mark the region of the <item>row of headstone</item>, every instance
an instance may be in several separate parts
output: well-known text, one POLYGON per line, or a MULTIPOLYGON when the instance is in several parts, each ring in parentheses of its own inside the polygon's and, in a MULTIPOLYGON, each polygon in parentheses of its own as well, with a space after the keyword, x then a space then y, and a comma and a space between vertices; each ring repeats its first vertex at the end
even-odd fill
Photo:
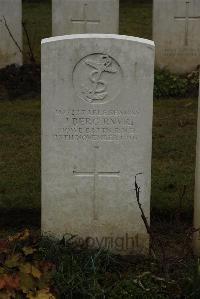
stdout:
MULTIPOLYGON (((62 36, 43 40, 42 45, 42 181, 42 231, 60 238, 67 233, 77 236, 75 240, 79 246, 103 247, 122 254, 147 253, 149 246, 149 237, 141 213, 141 206, 148 224, 150 221, 151 146, 152 136, 154 52, 154 46, 153 42, 137 38, 114 35, 105 35, 89 34, 62 36)), ((187 19, 185 27, 184 46, 188 46, 190 39, 188 23, 190 19, 187 0, 185 8, 187 19)), ((87 5, 80 9, 84 20, 90 20, 93 25, 97 25, 97 18, 86 16, 87 5)), ((196 195, 195 208, 195 228, 199 227, 199 201, 196 195)), ((196 232, 194 242, 195 253, 200 254, 199 250, 200 246, 199 232, 196 232)), ((83 23, 82 17, 70 17, 72 23, 79 25, 83 23)), ((157 1, 157 10, 164 5, 164 1, 157 1)), ((174 21, 183 21, 183 17, 178 15, 174 17, 174 21)), ((171 1, 167 1, 168 10, 173 9, 171 1)), ((183 4, 177 1, 176 10, 183 4)), ((184 71, 179 65, 178 73, 184 71)), ((165 23, 161 30, 169 26, 165 23)), ((88 21, 83 24, 87 29, 88 21)), ((198 17, 193 17, 194 21, 198 21, 198 17)), ((154 20, 156 15, 156 10, 154 10, 154 20)), ((197 180, 199 170, 197 166, 197 180)), ((179 31, 179 44, 181 35, 179 31)), ((196 193, 198 195, 198 183, 196 193)))
MULTIPOLYGON (((76 35, 72 34, 43 40, 42 45, 42 230, 57 237, 61 237, 67 233, 78 236, 75 241, 80 245, 88 245, 92 247, 104 247, 123 254, 147 253, 148 249, 149 238, 141 214, 140 203, 146 217, 146 221, 150 223, 151 150, 152 136, 154 58, 154 42, 142 39, 116 35, 89 34, 85 35, 76 35), (137 195, 135 188, 135 179, 139 187, 137 195)), ((93 15, 94 9, 89 13, 89 5, 81 6, 79 1, 73 0, 70 5, 74 13, 67 15, 76 33, 80 31, 82 26, 86 29, 100 25, 99 17, 93 15), (78 3, 79 13, 76 17, 74 3, 78 3)), ((5 10, 1 22, 8 31, 2 31, 12 39, 15 25, 11 25, 14 17, 9 19, 9 11, 5 10)), ((198 225, 199 204, 197 198, 196 203, 195 225, 198 225)), ((15 38, 9 49, 20 44, 15 38)), ((21 0, 10 0, 17 3, 21 12, 21 0)), ((7 0, 0 0, 1 5, 6 8, 7 0)), ((195 237, 195 244, 199 245, 199 239, 195 237)), ((21 15, 17 14, 15 5, 16 16, 20 19, 21 15)), ((99 5, 99 11, 103 8, 99 5)))
MULTIPOLYGON (((63 0, 52 0, 52 35, 55 36, 68 34, 95 33, 118 33, 119 21, 119 0, 63 0)), ((0 0, 0 69, 11 64, 15 64, 22 65, 22 54, 23 50, 22 39, 22 0, 0 0)))
MULTIPOLYGON (((72 240, 79 246, 100 247, 108 249, 121 254, 144 254, 148 252, 149 244, 149 237, 144 221, 150 223, 151 150, 152 136, 154 60, 154 42, 132 37, 113 35, 84 34, 86 35, 68 35, 46 39, 42 41, 42 231, 59 238, 69 233, 77 237, 72 240), (141 206, 146 218, 142 217, 141 206)), ((200 189, 200 130, 198 131, 196 180, 194 212, 194 252, 200 257, 200 189)))
MULTIPOLYGON (((153 7, 153 39, 156 45, 156 66, 162 69, 165 68, 173 72, 182 73, 186 73, 195 70, 200 64, 200 36, 199 32, 200 26, 200 0, 154 0, 153 7)), ((68 34, 91 33, 118 33, 119 19, 119 0, 52 0, 52 36, 58 36, 68 34)), ((0 0, 0 68, 13 63, 22 64, 22 54, 18 48, 22 48, 22 5, 21 0, 0 0)))

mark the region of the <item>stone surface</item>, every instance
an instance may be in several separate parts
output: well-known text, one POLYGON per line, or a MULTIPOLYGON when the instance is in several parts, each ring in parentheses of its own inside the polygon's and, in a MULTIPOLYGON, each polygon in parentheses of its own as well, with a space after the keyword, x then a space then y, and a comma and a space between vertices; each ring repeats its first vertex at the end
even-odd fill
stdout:
POLYGON ((153 40, 155 41, 156 49, 156 65, 161 68, 167 68, 173 72, 182 73, 186 73, 195 70, 200 63, 200 36, 199 32, 200 28, 200 0, 154 0, 153 35, 153 40))
POLYGON ((68 232, 79 236, 79 242, 87 240, 90 246, 97 246, 108 247, 112 250, 121 253, 143 253, 147 251, 149 241, 136 200, 134 188, 134 179, 136 175, 141 190, 140 199, 148 220, 150 216, 151 155, 152 133, 154 55, 154 42, 142 39, 115 35, 88 34, 86 35, 71 35, 43 40, 42 45, 42 232, 48 232, 58 237, 68 232))
MULTIPOLYGON (((200 229, 200 92, 199 90, 199 95, 198 114, 198 120, 197 135, 197 139, 196 158, 196 166, 195 185, 195 192, 194 211, 194 228, 199 229, 200 229)), ((196 232, 194 235, 194 253, 200 257, 200 232, 196 232)))
POLYGON ((11 37, 12 35, 22 50, 22 4, 21 0, 0 0, 0 68, 4 67, 11 64, 17 64, 22 65, 22 55, 11 37), (10 35, 6 27, 6 24, 9 29, 11 34, 10 35))
POLYGON ((119 21, 119 0, 52 0, 52 35, 55 36, 69 34, 94 33, 118 33, 119 21))

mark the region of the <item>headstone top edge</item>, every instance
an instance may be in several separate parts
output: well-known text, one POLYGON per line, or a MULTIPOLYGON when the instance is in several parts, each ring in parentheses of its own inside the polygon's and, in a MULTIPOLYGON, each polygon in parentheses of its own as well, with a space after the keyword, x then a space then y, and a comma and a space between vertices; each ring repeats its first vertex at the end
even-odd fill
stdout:
POLYGON ((123 40, 130 41, 142 44, 147 45, 153 48, 155 48, 155 44, 154 41, 137 37, 131 36, 122 35, 114 34, 71 34, 69 35, 65 35, 47 38, 41 40, 41 43, 42 45, 50 43, 59 41, 70 40, 87 39, 93 38, 100 39, 104 39, 123 40))

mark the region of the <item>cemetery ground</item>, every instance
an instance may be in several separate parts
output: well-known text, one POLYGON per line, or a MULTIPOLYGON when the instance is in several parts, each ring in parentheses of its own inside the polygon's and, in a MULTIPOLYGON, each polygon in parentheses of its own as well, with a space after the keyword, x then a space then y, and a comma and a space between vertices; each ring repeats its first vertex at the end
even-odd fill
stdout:
MULTIPOLYGON (((197 109, 197 97, 171 97, 154 100, 153 150, 152 171, 151 209, 154 257, 148 258, 141 257, 127 258, 113 256, 106 252, 75 249, 70 241, 53 242, 48 239, 39 237, 40 219, 41 188, 40 163, 40 98, 38 89, 24 91, 22 83, 22 90, 17 94, 9 94, 4 86, 0 86, 0 136, 2 141, 0 147, 0 164, 1 168, 0 177, 0 237, 8 241, 0 241, 0 275, 4 277, 4 281, 0 279, 0 291, 3 284, 5 288, 0 294, 0 298, 54 298, 68 298, 199 298, 200 292, 199 288, 200 278, 196 261, 191 254, 191 232, 193 212, 193 200, 197 109), (19 278, 24 280, 24 285, 19 287, 19 278), (29 228, 31 233, 27 229, 18 235, 18 231, 29 228), (34 294, 33 289, 38 290, 34 294)), ((121 1, 120 18, 120 33, 151 38, 151 1, 121 1)), ((45 1, 39 4, 33 1, 24 1, 24 20, 31 38, 32 46, 38 63, 40 60, 40 38, 50 36, 51 26, 51 16, 50 1, 45 1)), ((28 45, 25 41, 25 52, 28 53, 28 45)), ((38 71, 35 75, 38 81, 38 71)), ((29 62, 26 55, 25 61, 29 62)))

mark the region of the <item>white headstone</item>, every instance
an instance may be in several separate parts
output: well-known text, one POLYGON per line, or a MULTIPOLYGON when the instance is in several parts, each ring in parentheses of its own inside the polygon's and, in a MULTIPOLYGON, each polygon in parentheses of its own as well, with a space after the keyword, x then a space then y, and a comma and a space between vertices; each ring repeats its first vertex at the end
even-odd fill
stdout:
POLYGON ((134 188, 134 179, 136 175, 141 190, 140 199, 148 221, 150 216, 151 155, 152 131, 154 60, 154 42, 132 37, 115 35, 87 34, 85 35, 71 35, 46 39, 42 40, 42 231, 60 237, 67 233, 77 234, 81 240, 89 240, 90 246, 108 247, 112 250, 121 253, 141 253, 147 251, 149 240, 136 199, 134 188))
POLYGON ((52 35, 55 36, 69 34, 94 33, 118 33, 119 21, 119 0, 52 0, 52 35))
POLYGON ((166 68, 173 72, 182 73, 186 73, 195 70, 200 63, 200 33, 199 35, 200 27, 200 0, 154 0, 153 37, 156 47, 156 65, 160 68, 166 68))
MULTIPOLYGON (((196 230, 200 229, 200 93, 199 91, 199 96, 198 113, 198 117, 197 136, 197 142, 196 159, 196 163, 195 188, 195 192, 194 211, 194 227, 196 230)), ((194 234, 194 253, 200 257, 200 230, 194 234)), ((200 92, 200 87, 199 90, 200 92)))
POLYGON ((22 65, 22 54, 18 48, 16 44, 17 43, 21 50, 22 48, 22 4, 21 0, 0 0, 0 68, 4 67, 11 64, 17 64, 22 65))

